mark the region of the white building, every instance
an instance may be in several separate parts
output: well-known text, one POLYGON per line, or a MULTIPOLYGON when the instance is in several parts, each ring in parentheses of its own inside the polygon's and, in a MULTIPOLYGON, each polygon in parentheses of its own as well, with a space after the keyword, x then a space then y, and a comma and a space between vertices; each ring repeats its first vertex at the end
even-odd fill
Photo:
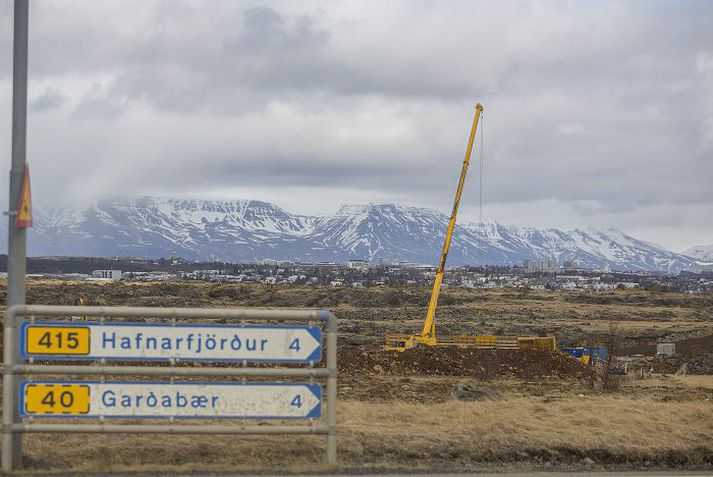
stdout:
POLYGON ((119 270, 94 270, 91 275, 96 278, 115 280, 120 280, 122 277, 122 272, 119 270))
POLYGON ((540 269, 544 271, 549 271, 556 270, 557 268, 557 264, 555 260, 545 259, 540 262, 540 269))
POLYGON ((657 346, 657 355, 672 356, 675 354, 675 343, 658 343, 657 346))
POLYGON ((365 269, 369 268, 369 264, 366 260, 362 260, 354 259, 353 260, 349 260, 345 262, 345 266, 348 268, 353 269, 365 269))

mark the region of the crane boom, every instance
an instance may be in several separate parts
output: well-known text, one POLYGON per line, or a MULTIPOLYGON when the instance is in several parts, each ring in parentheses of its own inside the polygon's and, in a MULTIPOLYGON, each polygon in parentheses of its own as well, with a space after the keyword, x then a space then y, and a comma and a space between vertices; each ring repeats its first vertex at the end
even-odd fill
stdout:
POLYGON ((428 346, 488 349, 539 349, 553 351, 557 350, 557 344, 554 336, 541 337, 535 336, 518 336, 470 335, 442 336, 437 341, 435 323, 435 314, 445 269, 446 262, 455 226, 456 219, 478 126, 483 110, 482 104, 477 103, 464 160, 449 222, 442 250, 435 277, 425 320, 420 334, 408 334, 398 333, 386 335, 385 351, 401 352, 424 345, 428 346))
POLYGON ((482 105, 479 102, 477 105, 465 155, 448 227, 437 270, 429 303, 426 317, 420 338, 422 343, 430 345, 435 345, 436 341, 435 326, 435 314, 447 258, 456 221, 457 214, 466 177, 479 120, 483 109, 482 105))

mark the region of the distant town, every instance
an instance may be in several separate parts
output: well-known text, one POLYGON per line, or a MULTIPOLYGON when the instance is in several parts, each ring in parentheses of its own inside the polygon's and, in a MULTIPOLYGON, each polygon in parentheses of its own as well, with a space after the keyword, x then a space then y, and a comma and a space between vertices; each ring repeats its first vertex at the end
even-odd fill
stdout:
MULTIPOLYGON (((350 260, 339 263, 322 262, 310 263, 265 259, 254 263, 194 262, 175 256, 154 260, 131 258, 55 257, 36 257, 28 259, 28 278, 99 281, 174 281, 181 280, 240 283, 258 283, 270 285, 302 285, 324 287, 371 287, 378 286, 431 285, 437 267, 403 262, 393 262, 384 258, 371 262, 363 260, 350 260)), ((524 260, 521 265, 508 267, 484 266, 447 267, 444 286, 478 289, 512 288, 539 290, 561 290, 589 292, 639 288, 643 289, 692 293, 713 293, 713 271, 669 273, 658 272, 627 272, 605 269, 597 270, 583 268, 573 261, 566 261, 560 264, 553 260, 534 260, 524 260)), ((6 256, 0 254, 0 279, 6 276, 6 256)))

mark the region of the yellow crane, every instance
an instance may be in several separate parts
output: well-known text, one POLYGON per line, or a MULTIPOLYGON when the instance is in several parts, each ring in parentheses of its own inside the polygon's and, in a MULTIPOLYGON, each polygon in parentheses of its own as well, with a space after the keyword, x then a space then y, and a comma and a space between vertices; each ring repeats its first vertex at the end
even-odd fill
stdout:
POLYGON ((505 336, 483 335, 465 335, 436 338, 435 313, 445 269, 446 261, 450 246, 462 193, 477 129, 483 108, 479 102, 476 106, 475 114, 464 159, 450 219, 436 274, 425 320, 421 333, 412 335, 404 334, 395 334, 387 335, 385 350, 390 351, 402 351, 422 345, 431 346, 444 346, 471 347, 483 349, 518 349, 522 350, 533 349, 555 351, 557 347, 556 337, 552 336, 505 336))
POLYGON ((457 214, 466 177, 478 124, 484 107, 479 103, 477 104, 463 164, 444 243, 435 277, 426 317, 422 331, 420 335, 387 335, 386 350, 402 351, 421 344, 431 346, 437 346, 435 323, 435 314, 447 258, 456 221, 457 214))

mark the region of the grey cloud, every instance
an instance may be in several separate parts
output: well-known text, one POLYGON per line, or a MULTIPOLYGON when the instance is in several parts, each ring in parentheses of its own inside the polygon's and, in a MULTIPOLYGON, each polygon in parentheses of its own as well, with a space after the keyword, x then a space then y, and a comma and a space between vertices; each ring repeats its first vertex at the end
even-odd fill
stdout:
MULTIPOLYGON (((322 48, 328 40, 329 34, 325 29, 316 28, 314 19, 306 15, 299 16, 291 21, 270 7, 255 7, 246 10, 243 14, 243 30, 239 33, 238 38, 228 44, 238 48, 242 52, 252 51, 261 55, 267 54, 288 55, 293 52, 312 48, 322 48)), ((268 61, 273 58, 264 58, 268 61)))
MULTIPOLYGON (((712 203, 713 151, 713 31, 708 24, 713 12, 710 2, 472 2, 371 4, 370 9, 341 3, 256 2, 248 5, 230 2, 201 3, 188 1, 116 2, 105 0, 78 6, 70 1, 32 3, 30 80, 58 86, 63 98, 39 95, 32 107, 62 107, 30 120, 33 126, 31 150, 41 158, 58 154, 86 167, 94 189, 150 192, 151 184, 167 189, 207 191, 214 187, 332 187, 336 198, 345 189, 363 190, 365 202, 371 194, 397 194, 419 204, 449 208, 475 100, 485 103, 486 200, 515 212, 534 203, 563 203, 585 222, 591 217, 619 218, 614 225, 630 222, 644 209, 690 218, 681 211, 712 203), (91 148, 82 145, 91 129, 91 148)), ((70 195, 82 182, 57 180, 59 170, 43 184, 44 190, 70 195)), ((474 200, 478 169, 475 162, 465 192, 474 200)), ((8 1, 0 4, 0 28, 11 23, 8 1)), ((10 34, 1 34, 0 47, 10 57, 10 34)), ((0 79, 9 77, 10 61, 0 62, 0 79)), ((548 215, 558 212, 543 206, 548 215)), ((33 172, 39 184, 43 175, 33 172)))
POLYGON ((254 7, 243 12, 237 33, 222 32, 217 35, 218 40, 201 42, 204 52, 194 51, 181 58, 177 45, 165 45, 169 51, 155 49, 139 63, 121 69, 113 86, 113 94, 140 101, 159 109, 174 111, 210 112, 219 114, 238 115, 262 109, 273 99, 302 89, 317 90, 321 87, 321 68, 316 68, 315 62, 328 42, 329 36, 327 30, 316 27, 314 19, 304 14, 289 18, 268 7, 254 7))
POLYGON ((119 95, 113 94, 104 87, 98 84, 94 84, 91 89, 80 98, 72 114, 72 118, 80 120, 91 120, 99 118, 112 119, 117 117, 124 112, 127 106, 127 102, 126 98, 119 95))
POLYGON ((43 112, 57 109, 63 105, 67 98, 62 92, 55 88, 48 87, 38 96, 30 101, 29 107, 32 112, 43 112))

